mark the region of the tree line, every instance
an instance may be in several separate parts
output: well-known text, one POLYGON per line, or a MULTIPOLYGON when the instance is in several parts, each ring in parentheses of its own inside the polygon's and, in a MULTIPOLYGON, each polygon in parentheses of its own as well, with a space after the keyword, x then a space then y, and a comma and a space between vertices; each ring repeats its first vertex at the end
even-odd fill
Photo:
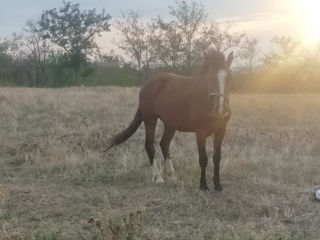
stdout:
POLYGON ((320 92, 320 48, 311 52, 305 50, 298 41, 286 36, 276 36, 271 39, 272 50, 262 56, 258 40, 249 36, 246 32, 236 31, 236 26, 231 22, 218 22, 211 19, 204 5, 199 2, 188 3, 180 0, 175 0, 169 8, 169 16, 166 20, 160 16, 146 20, 140 12, 131 10, 123 12, 114 21, 104 9, 97 13, 96 9, 86 10, 81 10, 79 4, 64 1, 61 7, 43 11, 39 19, 28 20, 20 33, 16 33, 9 39, 0 40, 0 85, 7 86, 55 87, 86 85, 90 86, 99 85, 140 85, 155 71, 168 71, 188 75, 195 74, 206 50, 210 48, 224 53, 234 51, 238 60, 238 64, 234 74, 234 91, 270 92, 311 92, 320 92), (113 50, 104 54, 96 43, 96 39, 104 33, 109 32, 112 25, 117 29, 119 36, 116 44, 122 53, 113 50))

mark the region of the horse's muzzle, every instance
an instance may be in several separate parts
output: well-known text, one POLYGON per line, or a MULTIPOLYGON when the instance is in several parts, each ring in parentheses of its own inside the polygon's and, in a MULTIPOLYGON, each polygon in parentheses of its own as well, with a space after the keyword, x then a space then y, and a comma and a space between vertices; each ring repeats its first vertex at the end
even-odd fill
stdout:
POLYGON ((210 115, 214 116, 216 118, 220 118, 225 119, 231 116, 231 111, 229 103, 229 99, 226 95, 218 93, 211 93, 209 96, 210 105, 212 106, 210 115))

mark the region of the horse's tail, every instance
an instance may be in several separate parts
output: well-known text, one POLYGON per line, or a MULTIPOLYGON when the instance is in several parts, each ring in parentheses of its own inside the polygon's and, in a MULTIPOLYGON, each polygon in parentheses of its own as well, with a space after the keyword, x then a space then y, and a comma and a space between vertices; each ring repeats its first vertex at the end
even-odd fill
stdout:
POLYGON ((130 124, 126 129, 110 138, 108 141, 108 143, 106 149, 103 151, 105 152, 112 148, 112 147, 121 143, 125 141, 136 132, 136 131, 141 124, 143 120, 139 107, 134 118, 130 124))

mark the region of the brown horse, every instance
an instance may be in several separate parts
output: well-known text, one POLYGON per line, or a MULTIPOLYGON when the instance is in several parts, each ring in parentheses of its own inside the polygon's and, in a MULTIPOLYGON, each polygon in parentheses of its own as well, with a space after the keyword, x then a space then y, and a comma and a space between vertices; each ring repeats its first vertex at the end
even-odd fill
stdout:
POLYGON ((219 168, 221 156, 221 144, 225 135, 226 125, 231 115, 229 104, 230 83, 231 81, 230 66, 233 60, 233 53, 229 53, 227 61, 222 53, 211 50, 205 54, 205 60, 200 72, 196 77, 186 77, 168 73, 161 73, 156 75, 141 88, 139 99, 139 105, 135 117, 128 127, 120 133, 112 137, 109 141, 106 151, 112 147, 125 141, 134 133, 143 121, 145 126, 145 146, 152 168, 154 182, 163 182, 163 179, 154 160, 155 153, 154 142, 154 136, 157 120, 159 117, 164 124, 164 133, 160 143, 161 149, 165 162, 165 171, 169 180, 175 180, 175 175, 169 155, 169 146, 174 136, 176 130, 186 132, 195 132, 199 154, 199 162, 201 169, 200 190, 208 190, 206 178, 206 168, 208 160, 206 152, 206 138, 214 133, 214 154, 213 158, 214 166, 214 186, 216 190, 221 191, 222 189, 219 176, 219 168))

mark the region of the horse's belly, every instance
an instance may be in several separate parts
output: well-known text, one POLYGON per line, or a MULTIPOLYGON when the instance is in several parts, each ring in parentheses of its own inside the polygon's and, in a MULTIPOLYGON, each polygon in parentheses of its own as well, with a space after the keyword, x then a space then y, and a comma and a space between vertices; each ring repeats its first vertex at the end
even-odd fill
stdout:
POLYGON ((160 112, 158 114, 159 118, 163 121, 163 123, 171 128, 181 131, 186 132, 194 132, 197 130, 198 126, 197 121, 191 117, 190 116, 189 114, 183 112, 177 111, 170 111, 166 110, 168 111, 160 112))
POLYGON ((164 115, 158 117, 166 124, 166 125, 173 129, 184 132, 195 132, 202 131, 207 132, 209 136, 210 135, 214 132, 223 127, 227 124, 227 121, 216 119, 212 119, 199 116, 196 116, 193 118, 187 115, 183 114, 180 115, 176 114, 170 115, 166 114, 162 114, 164 115))

